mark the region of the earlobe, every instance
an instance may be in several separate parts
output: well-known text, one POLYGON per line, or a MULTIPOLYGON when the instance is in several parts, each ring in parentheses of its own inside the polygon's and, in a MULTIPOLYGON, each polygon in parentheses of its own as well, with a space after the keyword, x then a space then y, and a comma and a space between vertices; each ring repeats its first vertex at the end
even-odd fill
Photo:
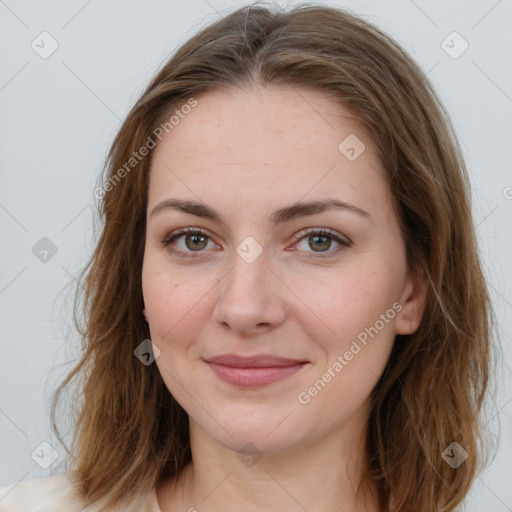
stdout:
POLYGON ((413 334, 418 328, 421 322, 426 305, 427 285, 423 269, 418 268, 409 273, 404 288, 401 300, 402 308, 397 315, 395 325, 396 334, 413 334))

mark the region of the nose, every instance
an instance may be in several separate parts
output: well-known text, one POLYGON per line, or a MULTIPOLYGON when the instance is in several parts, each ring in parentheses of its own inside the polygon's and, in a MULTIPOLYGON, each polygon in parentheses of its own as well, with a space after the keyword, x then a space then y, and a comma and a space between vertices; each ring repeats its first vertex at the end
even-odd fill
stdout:
POLYGON ((246 260, 235 251, 233 251, 230 262, 231 266, 226 276, 219 282, 218 297, 213 314, 213 319, 218 323, 231 330, 239 337, 249 337, 277 327, 284 321, 286 313, 285 291, 286 287, 277 275, 264 250, 254 261, 246 260))

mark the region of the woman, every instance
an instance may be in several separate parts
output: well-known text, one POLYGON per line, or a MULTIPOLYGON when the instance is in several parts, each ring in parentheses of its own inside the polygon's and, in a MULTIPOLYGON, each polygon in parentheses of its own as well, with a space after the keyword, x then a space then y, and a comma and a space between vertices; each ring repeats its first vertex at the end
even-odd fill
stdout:
POLYGON ((85 273, 83 358, 56 392, 53 413, 54 429, 58 398, 75 377, 81 383, 69 472, 4 488, 3 510, 52 510, 224 510, 453 511, 462 502, 484 461, 479 417, 488 382, 491 308, 474 238, 465 165, 447 115, 421 70, 397 44, 375 27, 342 10, 305 4, 286 13, 252 4, 211 25, 185 43, 155 77, 127 117, 111 148, 101 189, 103 230, 85 273))

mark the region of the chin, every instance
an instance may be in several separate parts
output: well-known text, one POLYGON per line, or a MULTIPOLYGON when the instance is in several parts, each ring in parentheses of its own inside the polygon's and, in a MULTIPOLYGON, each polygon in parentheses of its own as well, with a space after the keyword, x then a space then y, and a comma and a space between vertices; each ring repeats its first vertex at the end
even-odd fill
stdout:
POLYGON ((284 452, 299 441, 301 433, 297 425, 293 424, 292 414, 286 418, 290 411, 283 413, 283 410, 265 412, 260 409, 258 413, 238 408, 232 415, 216 418, 222 426, 227 425, 225 430, 215 421, 209 418, 208 425, 200 425, 200 428, 218 443, 238 453, 254 451, 266 455, 272 455, 284 452))

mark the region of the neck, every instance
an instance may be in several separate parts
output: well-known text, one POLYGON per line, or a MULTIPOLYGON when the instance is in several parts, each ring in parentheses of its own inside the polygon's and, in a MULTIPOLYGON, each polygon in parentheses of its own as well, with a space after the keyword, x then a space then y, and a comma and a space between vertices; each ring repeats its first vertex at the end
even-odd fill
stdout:
POLYGON ((242 455, 215 442, 191 418, 190 429, 192 461, 183 471, 177 479, 158 491, 158 499, 162 512, 178 510, 209 512, 221 510, 228 512, 243 510, 250 511, 264 510, 270 512, 286 510, 301 512, 315 510, 325 512, 378 512, 377 493, 363 481, 363 470, 366 457, 364 428, 358 435, 348 436, 335 432, 311 444, 288 448, 283 452, 272 455, 242 455))

